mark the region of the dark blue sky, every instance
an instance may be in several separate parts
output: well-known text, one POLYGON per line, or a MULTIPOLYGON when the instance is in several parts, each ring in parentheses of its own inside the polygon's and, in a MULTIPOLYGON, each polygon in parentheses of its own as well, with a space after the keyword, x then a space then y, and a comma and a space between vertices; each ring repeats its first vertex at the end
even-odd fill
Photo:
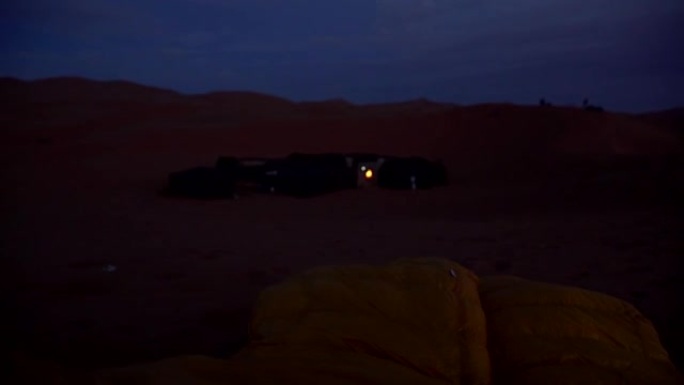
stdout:
POLYGON ((1 75, 30 79, 67 75, 103 79, 124 79, 190 93, 236 89, 266 92, 299 101, 342 97, 359 103, 413 99, 421 97, 465 104, 506 101, 531 105, 543 96, 558 104, 579 104, 584 97, 613 110, 640 111, 684 105, 684 0, 410 0, 8 0, 0 4, 1 75))

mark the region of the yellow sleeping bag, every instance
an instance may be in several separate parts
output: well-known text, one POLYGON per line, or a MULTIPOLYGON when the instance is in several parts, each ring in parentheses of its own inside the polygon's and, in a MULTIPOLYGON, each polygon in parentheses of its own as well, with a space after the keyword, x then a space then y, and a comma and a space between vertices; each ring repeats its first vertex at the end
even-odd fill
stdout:
POLYGON ((238 358, 258 361, 260 365, 281 364, 285 355, 288 361, 283 374, 296 374, 308 367, 321 374, 319 383, 356 383, 360 384, 413 383, 488 384, 490 372, 484 315, 479 301, 477 279, 471 272, 448 260, 402 260, 384 267, 356 266, 318 269, 265 291, 260 299, 251 324, 253 344, 238 358))

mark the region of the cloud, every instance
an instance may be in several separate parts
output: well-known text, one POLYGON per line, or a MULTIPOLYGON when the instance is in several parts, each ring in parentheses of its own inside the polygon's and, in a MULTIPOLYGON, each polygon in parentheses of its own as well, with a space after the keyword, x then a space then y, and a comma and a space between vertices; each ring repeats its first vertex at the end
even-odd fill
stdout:
POLYGON ((543 39, 547 30, 554 32, 564 28, 575 30, 582 29, 603 29, 607 25, 635 23, 646 20, 659 19, 678 10, 684 9, 684 3, 679 0, 622 0, 618 9, 613 1, 605 0, 596 0, 589 3, 572 0, 528 0, 512 2, 508 0, 377 0, 378 8, 378 33, 383 36, 388 43, 394 42, 405 47, 413 45, 419 48, 428 48, 458 42, 481 40, 485 37, 493 41, 512 35, 530 35, 529 31, 534 30, 537 38, 543 39))
POLYGON ((101 23, 121 22, 139 19, 140 11, 133 4, 122 1, 98 0, 63 0, 58 2, 47 0, 31 0, 27 1, 16 1, 4 3, 0 9, 6 18, 27 23, 56 24, 63 26, 71 25, 75 27, 81 26, 88 27, 101 23))
POLYGON ((14 39, 28 39, 44 41, 62 38, 95 44, 105 39, 129 39, 136 40, 143 36, 147 38, 163 35, 163 28, 158 18, 142 9, 134 1, 92 0, 63 0, 58 2, 47 0, 30 0, 3 3, 0 13, 4 18, 5 27, 14 39))
MULTIPOLYGON (((616 68, 664 68, 664 59, 669 57, 669 63, 681 63, 682 54, 673 53, 684 33, 671 33, 676 27, 676 15, 684 16, 684 3, 674 0, 657 0, 651 3, 640 0, 623 0, 618 10, 611 1, 597 0, 590 4, 567 0, 552 1, 532 0, 512 2, 500 0, 481 1, 413 0, 378 0, 380 18, 374 43, 387 59, 385 65, 395 67, 400 72, 416 74, 411 77, 425 83, 466 76, 492 76, 530 69, 551 71, 564 63, 573 63, 578 66, 596 66, 598 62, 605 67, 614 63, 616 68)), ((367 68, 377 67, 367 62, 367 68)))

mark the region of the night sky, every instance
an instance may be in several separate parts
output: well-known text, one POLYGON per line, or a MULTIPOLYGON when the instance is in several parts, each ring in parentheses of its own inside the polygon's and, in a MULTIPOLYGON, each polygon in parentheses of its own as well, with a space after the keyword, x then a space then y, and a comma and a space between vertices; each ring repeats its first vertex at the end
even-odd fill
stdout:
POLYGON ((192 93, 220 90, 250 90, 282 96, 294 100, 321 100, 341 97, 359 103, 391 101, 424 98, 457 103, 506 102, 533 104, 542 96, 557 104, 579 104, 584 97, 609 109, 636 112, 684 105, 684 0, 186 0, 8 0, 0 4, 0 26, 1 46, 0 75, 31 79, 58 76, 79 76, 102 80, 121 79, 192 93))

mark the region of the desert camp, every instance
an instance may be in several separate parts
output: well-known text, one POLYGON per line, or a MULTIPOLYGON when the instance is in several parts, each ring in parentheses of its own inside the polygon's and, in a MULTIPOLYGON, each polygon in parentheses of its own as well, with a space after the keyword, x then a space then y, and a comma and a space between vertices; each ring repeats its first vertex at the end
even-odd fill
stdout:
POLYGON ((405 158, 366 154, 359 155, 335 154, 310 154, 294 153, 284 158, 276 159, 261 158, 261 159, 250 158, 242 160, 234 157, 219 157, 214 168, 200 167, 174 172, 169 175, 168 184, 164 191, 166 195, 205 199, 235 198, 238 193, 268 192, 301 197, 310 197, 347 189, 380 187, 381 188, 415 190, 447 185, 447 174, 442 164, 418 157, 405 158))

